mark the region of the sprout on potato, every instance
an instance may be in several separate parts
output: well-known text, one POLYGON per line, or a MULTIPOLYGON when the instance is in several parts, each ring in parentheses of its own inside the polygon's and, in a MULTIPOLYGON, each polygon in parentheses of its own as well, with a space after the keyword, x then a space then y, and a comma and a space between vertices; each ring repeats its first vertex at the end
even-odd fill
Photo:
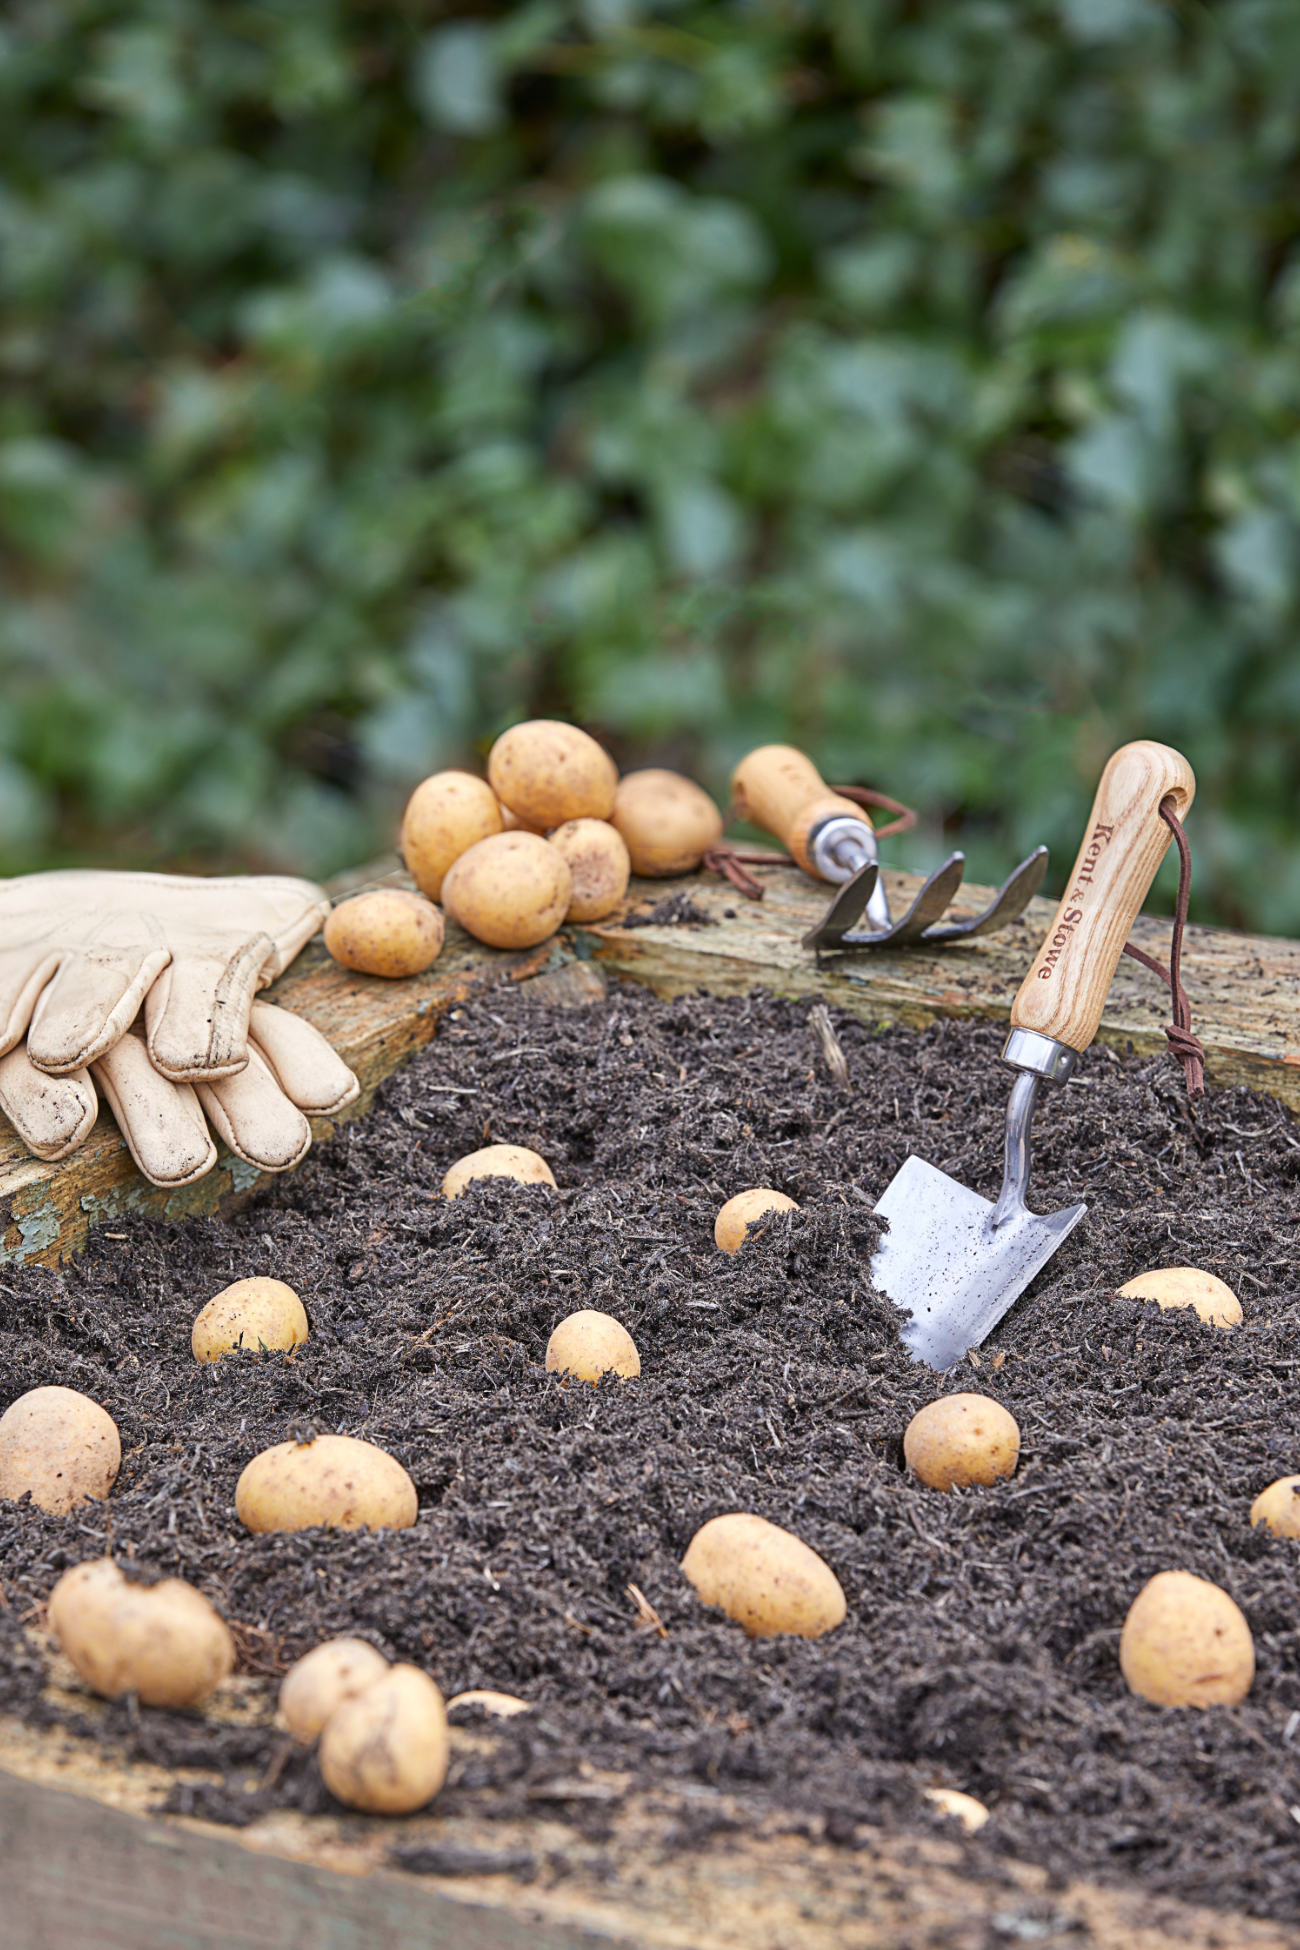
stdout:
POLYGON ((1121 1635, 1119 1654, 1123 1676, 1131 1692, 1157 1705, 1202 1707, 1239 1703, 1249 1691, 1254 1677, 1254 1647, 1249 1625, 1233 1598, 1213 1583, 1180 1569, 1158 1573, 1140 1590, 1127 1615, 1121 1635))
POLYGON ((611 819, 627 846, 632 872, 643 877, 668 877, 693 871, 700 865, 705 853, 721 842, 724 821, 711 798, 695 782, 668 770, 652 768, 627 774, 618 782, 611 819))
POLYGON ((320 1738, 319 1765, 329 1791, 348 1807, 371 1813, 406 1814, 427 1805, 442 1784, 448 1768, 450 1748, 446 1710, 439 1688, 425 1673, 407 1663, 394 1666, 334 1712, 327 1721, 320 1738))
POLYGON ((308 1443, 282 1442, 260 1453, 245 1466, 236 1486, 236 1512, 241 1522, 253 1532, 293 1531, 313 1527, 382 1529, 410 1527, 417 1519, 419 1499, 410 1476, 396 1459, 368 1442, 345 1435, 323 1434, 308 1443))
POLYGON ((1014 1418, 1000 1403, 977 1393, 957 1393, 928 1404, 913 1417, 904 1434, 904 1459, 923 1484, 944 1491, 978 1485, 987 1486, 1014 1473, 1019 1456, 1020 1430, 1014 1418))
POLYGON ((355 894, 332 909, 323 932, 326 948, 336 962, 352 971, 390 979, 408 978, 429 968, 442 950, 445 928, 441 911, 422 895, 406 889, 378 888, 355 894))
POLYGON ((524 949, 549 939, 563 922, 572 898, 572 879, 565 857, 547 840, 524 830, 486 838, 468 849, 450 868, 443 883, 443 902, 449 916, 478 940, 500 949, 524 949))
POLYGON ((596 741, 575 726, 552 720, 531 720, 511 727, 495 741, 488 758, 488 779, 498 799, 530 827, 544 832, 575 818, 608 819, 613 809, 618 774, 613 761, 596 741))
POLYGON ((484 1147, 460 1159, 449 1168, 442 1181, 442 1192, 448 1200, 457 1198, 476 1180, 487 1178, 508 1178, 524 1184, 545 1184, 555 1188, 556 1181, 546 1161, 529 1148, 510 1144, 497 1144, 484 1147))
POLYGON ((307 1314, 297 1293, 287 1283, 268 1277, 250 1277, 230 1284, 206 1303, 194 1322, 191 1339, 194 1356, 200 1363, 213 1363, 233 1350, 288 1350, 308 1340, 307 1314))
POLYGON ((196 1705, 209 1696, 234 1668, 235 1648, 228 1628, 209 1602, 194 1586, 174 1578, 149 1587, 129 1582, 109 1557, 78 1564, 59 1580, 50 1596, 48 1616, 51 1632, 85 1683, 95 1692, 110 1700, 134 1693, 144 1705, 178 1707, 196 1705))
POLYGON ((389 1670, 389 1661, 367 1641, 352 1637, 340 1637, 322 1643, 298 1660, 283 1678, 279 1694, 279 1714, 294 1737, 305 1744, 315 1741, 331 1716, 343 1704, 361 1693, 389 1670))
POLYGON ((18 1397, 0 1417, 0 1500, 15 1501, 29 1492, 34 1504, 52 1514, 64 1515, 88 1500, 107 1498, 121 1464, 121 1444, 115 1421, 103 1408, 81 1392, 61 1386, 41 1386, 18 1397))
POLYGON ((442 883, 449 868, 472 845, 504 830, 498 800, 487 782, 465 771, 449 770, 432 775, 415 788, 406 806, 399 841, 401 856, 422 894, 435 901, 441 897, 442 883))
POLYGON ((584 1309, 573 1313, 560 1322, 550 1336, 545 1354, 545 1368, 565 1378, 574 1378, 594 1384, 609 1373, 626 1379, 639 1377, 641 1370, 640 1356, 631 1335, 614 1317, 596 1310, 584 1309))
POLYGON ((608 917, 620 904, 626 895, 630 871, 628 851, 616 828, 604 821, 584 818, 567 821, 549 834, 549 843, 560 852, 569 868, 573 888, 565 919, 571 922, 589 922, 608 917))
POLYGON ((691 1541, 680 1567, 706 1605, 720 1609, 753 1636, 797 1635, 816 1639, 840 1624, 846 1615, 846 1597, 833 1571, 817 1553, 791 1533, 755 1514, 738 1512, 719 1516, 704 1524, 691 1541))
POLYGON ((797 1209, 796 1201, 779 1191, 769 1188, 752 1188, 736 1194, 721 1207, 716 1216, 714 1230, 715 1242, 720 1249, 729 1254, 736 1254, 745 1243, 751 1228, 772 1214, 797 1209))
POLYGON ((1168 1267, 1153 1269, 1130 1280, 1118 1290, 1122 1296, 1154 1301, 1163 1309, 1191 1307, 1204 1323, 1227 1329, 1240 1324, 1243 1317, 1240 1301, 1230 1287, 1216 1276, 1194 1267, 1168 1267))

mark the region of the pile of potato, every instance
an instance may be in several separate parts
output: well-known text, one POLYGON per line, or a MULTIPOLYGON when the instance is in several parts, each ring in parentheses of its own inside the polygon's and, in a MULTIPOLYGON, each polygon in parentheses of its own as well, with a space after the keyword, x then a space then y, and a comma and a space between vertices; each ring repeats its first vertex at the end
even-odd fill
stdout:
POLYGON ((630 873, 659 878, 692 871, 721 839, 723 821, 713 801, 691 779, 653 768, 619 777, 611 757, 581 729, 559 721, 533 720, 509 728, 490 748, 486 780, 456 769, 431 775, 415 789, 404 812, 399 845, 420 893, 384 888, 357 893, 334 909, 325 928, 325 945, 337 961, 355 971, 387 977, 409 976, 430 967, 444 945, 444 913, 489 947, 518 950, 541 944, 566 922, 587 923, 611 916, 626 897, 630 873))

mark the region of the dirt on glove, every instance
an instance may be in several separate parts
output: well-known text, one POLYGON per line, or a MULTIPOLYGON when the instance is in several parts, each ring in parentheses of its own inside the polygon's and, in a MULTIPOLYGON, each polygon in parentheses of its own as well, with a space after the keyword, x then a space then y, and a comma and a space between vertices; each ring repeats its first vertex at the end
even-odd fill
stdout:
POLYGON ((0 1707, 42 1723, 77 1716, 42 1697, 42 1642, 26 1633, 60 1571, 106 1545, 145 1574, 191 1578, 230 1620, 266 1695, 261 1722, 236 1726, 122 1704, 96 1718, 94 1737, 124 1756, 219 1770, 213 1783, 177 1785, 171 1808, 237 1824, 276 1806, 331 1807, 311 1757, 289 1757, 271 1723, 277 1672, 325 1636, 355 1632, 431 1671, 446 1692, 492 1686, 535 1703, 453 1776, 437 1805, 512 1819, 529 1811, 529 1785, 592 1765, 659 1782, 715 1782, 760 1820, 787 1808, 849 1846, 858 1822, 952 1834, 921 1798, 931 1784, 969 1790, 994 1816, 966 1848, 969 1873, 996 1875, 1000 1857, 1282 1920, 1300 1911, 1300 1546, 1248 1526, 1256 1492, 1298 1465, 1300 1137, 1277 1103, 1241 1090, 1211 1093, 1193 1115, 1175 1066, 1097 1050, 1037 1118, 1031 1205, 1047 1211, 1084 1197, 1090 1213, 978 1355, 947 1379, 914 1365, 869 1277, 874 1199, 912 1150, 989 1195, 998 1185, 1007 1084, 996 1027, 880 1031, 837 1017, 851 1088, 834 1083, 802 1002, 689 998, 665 1004, 633 989, 582 1009, 555 1009, 506 988, 453 1015, 431 1049, 385 1087, 375 1110, 234 1216, 183 1225, 113 1221, 63 1272, 9 1269, 1 1286, 0 1407, 38 1382, 82 1388, 118 1420, 125 1458, 112 1502, 57 1519, 25 1505, 0 1505, 0 1707), (1146 1578, 1174 1566, 1214 1579, 1242 1605, 1255 1635, 1259 1675, 1244 1705, 1205 1712, 1160 1710, 1126 1695, 1116 1657, 1122 1618, 1146 1578), (360 1434, 398 1456, 418 1484, 420 1521, 404 1532, 249 1536, 233 1514, 236 1476, 261 1447, 315 1430, 360 1434), (738 1508, 788 1527, 826 1557, 846 1590, 848 1620, 823 1641, 755 1640, 698 1604, 677 1563, 701 1522, 738 1508), (1023 1458, 1008 1483, 954 1496, 924 1490, 903 1471, 902 1432, 917 1407, 952 1389, 986 1389, 1018 1417, 1023 1458), (287 1279, 306 1300, 312 1337, 289 1355, 238 1355, 201 1368, 189 1353, 192 1318, 219 1287, 253 1273, 287 1279), (542 1366, 551 1328, 579 1306, 617 1314, 642 1352, 640 1380, 565 1387, 542 1366), (1137 1271, 1180 1262, 1216 1271, 1241 1294, 1245 1323, 1230 1335, 1114 1294, 1137 1271), (451 1204, 437 1190, 452 1159, 497 1140, 541 1151, 561 1189, 481 1181, 451 1204), (751 1184, 782 1188, 800 1204, 732 1258, 713 1247, 717 1206, 751 1184), (627 1586, 643 1592, 667 1636, 648 1626, 627 1586))

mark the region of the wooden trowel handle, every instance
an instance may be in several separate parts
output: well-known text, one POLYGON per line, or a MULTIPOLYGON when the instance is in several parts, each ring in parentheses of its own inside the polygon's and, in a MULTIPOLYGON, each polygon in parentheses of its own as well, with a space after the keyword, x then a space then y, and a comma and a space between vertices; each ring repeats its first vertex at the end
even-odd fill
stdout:
POLYGON ((1085 837, 1064 894, 1036 959, 1018 993, 1010 1015, 1013 1028, 1032 1030, 1082 1052, 1095 1037, 1118 960, 1172 837, 1158 810, 1166 798, 1181 821, 1193 801, 1196 780, 1186 759, 1174 749, 1149 741, 1137 741, 1120 748, 1110 759, 1100 781, 1085 837))
POLYGON ((816 877, 825 878, 812 863, 808 848, 811 834, 830 817, 848 817, 870 825, 867 813, 853 802, 833 794, 810 760, 793 746, 769 745, 754 750, 736 766, 731 782, 732 799, 738 816, 758 825, 781 840, 802 868, 816 877))

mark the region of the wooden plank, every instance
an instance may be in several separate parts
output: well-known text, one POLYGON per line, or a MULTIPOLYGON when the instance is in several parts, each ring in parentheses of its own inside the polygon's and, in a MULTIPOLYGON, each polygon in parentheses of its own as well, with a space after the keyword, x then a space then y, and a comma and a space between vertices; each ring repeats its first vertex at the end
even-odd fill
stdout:
MULTIPOLYGON (((581 969, 595 966, 667 996, 699 991, 736 995, 762 984, 783 995, 817 997, 866 1020, 921 1025, 941 1017, 1006 1019, 1017 988, 1054 908, 1040 899, 1016 925, 978 942, 947 950, 917 948, 818 958, 801 947, 801 938, 825 906, 829 891, 791 869, 766 872, 767 898, 753 904, 708 875, 672 882, 634 882, 625 914, 610 923, 572 930, 524 955, 504 955, 483 947, 452 926, 442 958, 426 975, 392 983, 350 974, 332 963, 317 940, 269 993, 320 1027, 362 1078, 363 1095, 344 1117, 364 1113, 379 1083, 429 1041, 447 1010, 496 981, 544 978, 572 999, 582 999, 581 969), (677 894, 687 897, 708 924, 626 927, 626 912, 643 914, 677 894)), ((82 1246, 94 1221, 139 1211, 176 1219, 218 1209, 269 1180, 225 1151, 211 1175, 171 1193, 141 1179, 106 1112, 85 1146, 58 1165, 31 1159, 10 1132, 0 1132, 0 1262, 55 1262, 82 1246)), ((1300 1110, 1300 943, 1192 927, 1186 940, 1184 974, 1212 1082, 1260 1088, 1300 1110)), ((1155 1054, 1165 1048, 1166 992, 1146 970, 1125 959, 1114 981, 1098 1040, 1155 1054)), ((1144 917, 1133 931, 1138 944, 1165 958, 1169 923, 1144 917)), ((896 912, 920 885, 915 875, 883 876, 896 912)), ((404 881, 396 862, 384 861, 349 879, 404 881)), ((963 896, 975 908, 991 890, 972 887, 963 896)), ((329 1135, 335 1125, 317 1121, 317 1138, 329 1135)))

